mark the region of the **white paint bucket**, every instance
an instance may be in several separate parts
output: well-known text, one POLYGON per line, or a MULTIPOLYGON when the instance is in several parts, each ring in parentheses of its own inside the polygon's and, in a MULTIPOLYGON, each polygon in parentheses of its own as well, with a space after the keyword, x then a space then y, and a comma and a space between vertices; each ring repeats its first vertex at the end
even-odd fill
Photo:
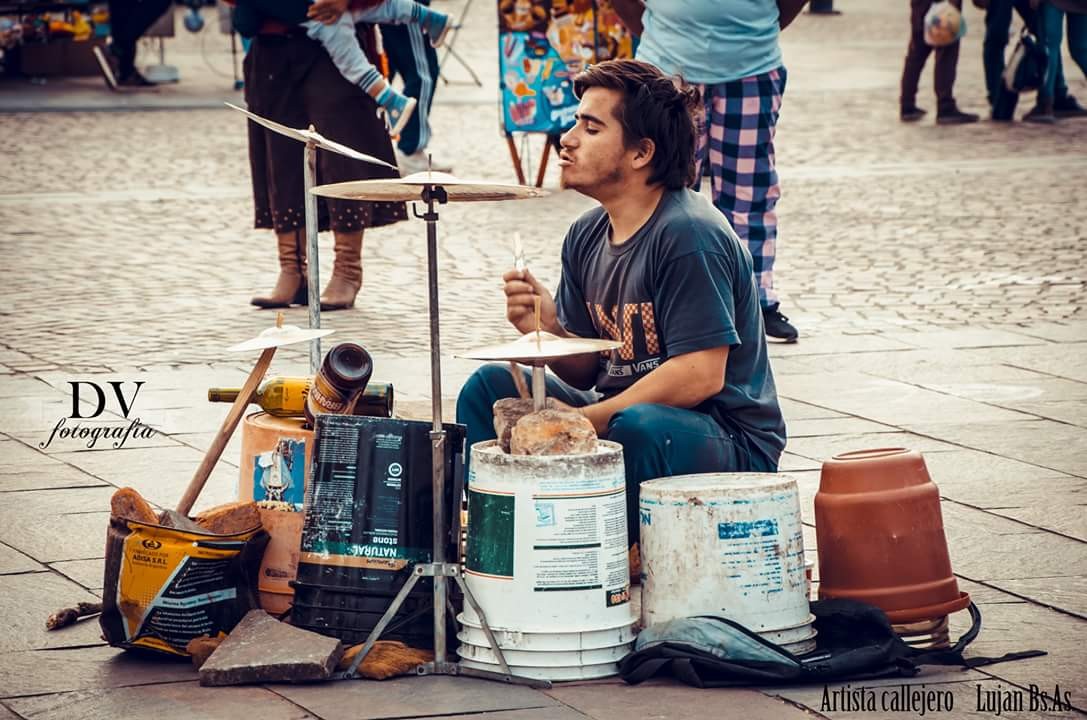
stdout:
MULTIPOLYGON (((619 673, 619 666, 617 662, 593 665, 547 668, 524 666, 519 666, 508 664, 511 673, 518 676, 553 681, 568 681, 585 680, 611 677, 619 673)), ((501 673, 500 665, 462 659, 460 665, 467 667, 501 673)))
MULTIPOLYGON (((562 651, 567 652, 602 649, 623 646, 630 647, 637 636, 631 621, 626 624, 615 628, 581 632, 544 632, 536 633, 491 626, 496 641, 503 650, 546 652, 562 651)), ((489 642, 480 624, 468 621, 462 613, 457 618, 463 628, 457 637, 463 642, 467 642, 478 647, 489 648, 489 642)))
MULTIPOLYGON (((805 587, 803 543, 797 482, 783 474, 723 473, 671 477, 643 482, 640 489, 641 550, 643 574, 642 622, 645 627, 668 620, 699 615, 716 615, 729 618, 757 633, 798 628, 811 622, 805 587)), ((793 642, 806 642, 802 632, 793 642)))
MULTIPOLYGON (((600 440, 594 453, 562 456, 529 456, 505 454, 492 440, 472 447, 468 493, 469 517, 465 576, 467 583, 492 626, 534 633, 575 633, 631 625, 635 620, 631 606, 626 521, 625 476, 620 444, 600 440)), ((480 619, 468 605, 463 614, 469 623, 478 624, 480 619)))
MULTIPOLYGON (((468 494, 468 530, 465 577, 472 593, 483 610, 513 674, 555 681, 593 679, 618 674, 618 661, 632 649, 634 614, 630 600, 625 475, 620 444, 601 440, 593 453, 562 456, 526 456, 505 454, 493 441, 473 445, 468 494)), ((465 666, 498 671, 499 666, 474 610, 467 604, 462 615, 460 656, 465 666)))
MULTIPOLYGON (((609 663, 617 663, 631 651, 632 645, 627 644, 591 650, 545 652, 502 649, 507 664, 527 667, 550 668, 576 667, 609 663)), ((498 661, 490 647, 485 647, 463 641, 456 650, 461 658, 478 662, 497 665, 498 661)))

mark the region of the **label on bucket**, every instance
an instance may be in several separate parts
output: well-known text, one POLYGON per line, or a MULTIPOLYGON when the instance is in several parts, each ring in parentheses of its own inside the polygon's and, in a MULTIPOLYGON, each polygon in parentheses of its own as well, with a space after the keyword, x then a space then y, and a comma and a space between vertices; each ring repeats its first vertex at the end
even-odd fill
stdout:
POLYGON ((625 488, 614 489, 569 495, 546 494, 534 496, 536 522, 533 543, 533 590, 539 592, 561 591, 604 590, 609 607, 629 600, 626 537, 625 488))
POLYGON ((289 503, 293 510, 300 511, 303 507, 305 470, 305 441, 288 438, 279 438, 274 449, 255 455, 253 459, 253 501, 272 501, 289 503))
MULTIPOLYGON (((754 591, 766 593, 775 593, 783 591, 785 578, 785 558, 782 552, 798 538, 785 538, 780 535, 778 522, 771 518, 748 521, 720 522, 717 526, 717 534, 722 550, 721 562, 728 572, 728 578, 744 591, 754 591)), ((798 548, 803 546, 799 543, 795 543, 798 548)))
POLYGON ((468 525, 471 529, 466 556, 466 568, 468 572, 500 579, 512 579, 514 575, 515 509, 516 503, 513 494, 477 490, 470 487, 468 491, 469 503, 468 507, 469 517, 468 525))

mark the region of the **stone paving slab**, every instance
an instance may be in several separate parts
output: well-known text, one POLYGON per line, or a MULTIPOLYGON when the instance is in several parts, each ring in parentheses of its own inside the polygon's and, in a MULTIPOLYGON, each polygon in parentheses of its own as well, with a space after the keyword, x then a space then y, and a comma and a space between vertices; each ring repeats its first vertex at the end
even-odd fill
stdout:
MULTIPOLYGON (((895 688, 878 687, 871 693, 864 693, 864 700, 852 705, 835 704, 834 695, 828 695, 825 704, 823 688, 806 688, 782 691, 781 696, 816 710, 822 716, 838 720, 859 720, 863 718, 896 716, 900 713, 915 717, 922 715, 921 710, 898 709, 894 704, 899 696, 895 688), (860 706, 860 702, 873 704, 860 706)), ((998 681, 987 678, 979 673, 977 678, 952 683, 926 683, 923 689, 910 683, 910 688, 922 693, 928 691, 933 697, 932 702, 942 702, 925 709, 924 715, 942 718, 969 718, 992 717, 996 711, 988 709, 988 699, 978 700, 978 692, 1005 690, 1010 689, 998 681)), ((1024 698, 1024 711, 1003 711, 1000 716, 1014 720, 1032 720, 1039 716, 1038 711, 1028 711, 1024 698)), ((1081 717, 1079 713, 1072 711, 1047 713, 1046 717, 1066 718, 1081 717)), ((873 687, 868 683, 852 684, 847 690, 853 691, 863 687, 873 687)))
POLYGON ((447 720, 479 720, 483 717, 487 720, 583 720, 589 716, 567 707, 549 708, 538 709, 510 710, 491 712, 480 714, 476 713, 452 715, 429 715, 419 720, 425 720, 429 718, 447 720))
MULTIPOLYGON (((96 647, 83 647, 74 649, 23 651, 0 654, 0 672, 6 680, 0 695, 6 702, 15 697, 44 695, 82 690, 89 691, 134 686, 195 681, 197 676, 190 662, 137 655, 101 645, 96 647)), ((90 624, 97 625, 97 619, 90 619, 90 624)), ((70 629, 55 631, 62 635, 70 629)))
POLYGON ((1080 577, 1061 577, 1059 578, 1029 578, 1000 580, 999 584, 1001 588, 1024 598, 1029 598, 1031 602, 1076 615, 1083 619, 1087 619, 1087 579, 1080 577))
POLYGON ((950 503, 942 503, 945 530, 953 567, 957 573, 972 579, 982 579, 999 587, 1001 579, 1081 576, 1087 573, 1087 557, 1081 542, 1020 523, 983 511, 950 503))
MULTIPOLYGON (((87 451, 60 453, 56 456, 117 487, 133 487, 150 502, 163 508, 176 506, 205 453, 194 448, 177 445, 172 447, 122 449, 114 451, 87 451)), ((222 458, 211 474, 198 501, 198 507, 202 508, 237 500, 237 458, 222 458)), ((108 502, 104 507, 108 510, 108 502)))
POLYGON ((0 542, 0 575, 4 575, 21 573, 42 571, 46 569, 43 565, 35 561, 30 557, 0 542))
POLYGON ((6 701, 13 710, 29 720, 68 720, 75 713, 85 718, 152 717, 163 720, 190 720, 195 717, 211 720, 235 720, 239 717, 256 715, 265 720, 320 720, 269 690, 257 687, 221 688, 205 688, 194 682, 187 682, 101 690, 82 690, 29 698, 22 698, 6 701))
POLYGON ((781 380, 780 392, 797 400, 831 408, 843 413, 901 427, 929 424, 987 423, 1008 422, 1022 419, 1024 415, 996 407, 939 393, 902 382, 843 373, 824 373, 819 376, 787 376, 781 380))
POLYGON ((790 418, 787 423, 787 430, 790 440, 798 438, 849 435, 869 435, 881 433, 899 433, 899 429, 895 427, 872 422, 864 419, 851 417, 839 418, 817 418, 805 420, 794 420, 790 418))
POLYGON ((699 690, 682 685, 672 680, 652 680, 632 687, 618 682, 608 684, 560 685, 544 692, 549 696, 595 720, 646 720, 676 716, 680 708, 697 705, 699 715, 707 717, 722 717, 779 718, 786 720, 810 717, 809 712, 782 702, 768 702, 766 697, 756 690, 736 689, 725 692, 711 689, 699 690))
POLYGON ((97 595, 101 596, 104 580, 104 557, 82 560, 63 561, 50 563, 49 568, 97 595))
POLYGON ((104 551, 109 504, 114 487, 95 488, 25 491, 15 494, 17 501, 0 503, 0 541, 42 562, 48 562, 102 557, 104 551))
MULTIPOLYGON (((1087 665, 1087 650, 1082 641, 1083 620, 1028 602, 1024 603, 991 603, 983 607, 983 630, 969 648, 969 655, 996 657, 1012 651, 1038 649, 1048 652, 1046 656, 1026 659, 980 668, 979 672, 1025 688, 1032 684, 1046 689, 1058 684, 1072 692, 1073 706, 1082 711, 1087 709, 1087 697, 1076 679, 1083 675, 1079 670, 1087 665)), ((954 637, 960 635, 970 623, 965 613, 951 615, 951 632, 954 637)))
POLYGON ((476 679, 431 676, 399 678, 380 682, 361 680, 306 686, 272 685, 276 693, 325 720, 365 720, 369 719, 425 717, 436 714, 484 713, 503 710, 540 708, 559 709, 558 703, 537 690, 476 679))
POLYGON ((1087 475, 1087 429, 1067 425, 1047 420, 1023 420, 1014 422, 995 423, 977 422, 926 424, 909 422, 904 425, 909 430, 965 446, 987 451, 1061 472, 1081 476, 1087 475))
MULTIPOLYGON (((1006 517, 1087 543, 1087 499, 1082 492, 1068 495, 1054 494, 1043 499, 1050 507, 1036 507, 1004 508, 993 510, 994 514, 1006 517)), ((1082 490, 1087 490, 1087 486, 1081 486, 1082 490)))
POLYGON ((1043 402, 1001 402, 1002 406, 1042 418, 1081 427, 1087 427, 1087 403, 1073 400, 1055 400, 1043 402))
MULTIPOLYGON (((0 594, 0 608, 5 619, 6 629, 0 639, 0 655, 20 650, 33 650, 103 644, 97 620, 84 621, 62 631, 49 632, 45 628, 45 620, 53 610, 76 605, 79 601, 97 602, 99 598, 71 581, 51 572, 4 576, 4 592, 0 594)), ((0 690, 0 696, 7 694, 0 690)))

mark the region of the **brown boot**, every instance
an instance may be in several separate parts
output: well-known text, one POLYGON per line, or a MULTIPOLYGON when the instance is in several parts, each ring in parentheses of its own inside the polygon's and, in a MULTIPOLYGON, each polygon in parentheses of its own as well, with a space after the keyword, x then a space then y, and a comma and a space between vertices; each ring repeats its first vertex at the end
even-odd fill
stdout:
POLYGON ((270 295, 253 297, 250 302, 254 305, 263 308, 283 308, 292 305, 308 305, 308 289, 306 279, 306 258, 305 247, 300 230, 277 234, 280 272, 275 286, 270 295))
POLYGON ((320 299, 320 308, 324 311, 332 311, 352 308, 356 297, 362 285, 362 265, 361 261, 362 239, 362 231, 355 233, 335 233, 335 256, 332 275, 320 299))

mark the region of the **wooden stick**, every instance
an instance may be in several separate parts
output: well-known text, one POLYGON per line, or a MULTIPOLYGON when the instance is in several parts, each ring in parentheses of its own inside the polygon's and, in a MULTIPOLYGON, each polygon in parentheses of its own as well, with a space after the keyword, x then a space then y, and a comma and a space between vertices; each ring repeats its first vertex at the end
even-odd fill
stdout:
POLYGON ((253 397, 259 384, 267 372, 276 350, 274 347, 264 349, 229 411, 212 443, 177 506, 176 511, 187 516, 193 506, 253 397))
POLYGON ((534 296, 534 310, 535 322, 536 336, 537 350, 540 350, 541 346, 541 306, 542 298, 538 294, 534 296))
POLYGON ((525 185, 526 182, 519 154, 512 133, 507 133, 506 138, 508 147, 519 184, 525 185))
POLYGON ((520 365, 513 361, 509 361, 509 369, 514 383, 519 395, 523 399, 528 399, 532 397, 523 375, 520 365))

